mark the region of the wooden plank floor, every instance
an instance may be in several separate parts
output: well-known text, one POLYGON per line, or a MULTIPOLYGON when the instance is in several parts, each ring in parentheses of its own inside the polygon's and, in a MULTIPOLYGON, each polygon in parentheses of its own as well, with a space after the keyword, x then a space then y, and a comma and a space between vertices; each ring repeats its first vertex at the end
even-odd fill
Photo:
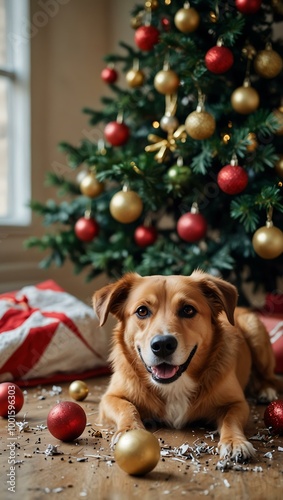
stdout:
POLYGON ((98 404, 109 377, 100 377, 87 381, 90 392, 86 400, 80 403, 86 412, 88 424, 82 436, 72 443, 63 443, 52 437, 46 427, 46 418, 49 411, 59 400, 71 400, 68 394, 69 384, 59 384, 62 389, 61 394, 54 394, 51 386, 26 389, 24 409, 17 415, 17 423, 25 423, 17 426, 15 440, 16 452, 15 493, 9 492, 7 482, 12 448, 8 446, 7 420, 0 417, 0 467, 1 479, 0 498, 4 500, 12 498, 22 500, 60 499, 129 500, 141 498, 145 500, 155 500, 168 498, 221 499, 278 500, 283 498, 283 451, 279 451, 283 444, 282 437, 271 437, 265 428, 263 420, 264 406, 257 406, 251 402, 251 413, 246 436, 257 438, 252 441, 257 451, 257 458, 251 463, 238 465, 226 463, 219 463, 219 457, 214 453, 218 437, 213 435, 213 429, 199 429, 195 427, 180 431, 161 428, 151 429, 160 440, 163 456, 155 469, 144 477, 129 476, 115 464, 110 444, 112 432, 98 425, 98 404), (50 444, 61 454, 49 455, 47 451, 50 444), (181 446, 186 442, 192 447, 186 451, 187 446, 181 446), (102 437, 96 435, 97 430, 101 431, 102 437))

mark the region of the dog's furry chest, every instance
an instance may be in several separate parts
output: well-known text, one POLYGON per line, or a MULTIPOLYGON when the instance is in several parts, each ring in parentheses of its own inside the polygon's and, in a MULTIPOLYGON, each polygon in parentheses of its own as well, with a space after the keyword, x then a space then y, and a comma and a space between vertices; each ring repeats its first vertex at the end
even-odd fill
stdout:
POLYGON ((166 424, 178 429, 183 427, 188 421, 188 418, 190 406, 190 402, 196 388, 196 384, 191 380, 187 377, 182 377, 177 383, 167 386, 162 387, 162 393, 165 398, 165 408, 164 421, 166 424))

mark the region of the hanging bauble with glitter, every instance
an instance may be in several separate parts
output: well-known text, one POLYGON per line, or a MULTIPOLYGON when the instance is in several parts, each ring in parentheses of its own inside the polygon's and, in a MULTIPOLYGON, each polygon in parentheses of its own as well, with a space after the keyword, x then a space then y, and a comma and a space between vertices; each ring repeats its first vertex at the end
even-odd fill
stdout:
POLYGON ((266 225, 258 229, 254 234, 252 240, 252 244, 255 251, 261 258, 266 259, 273 259, 278 257, 282 254, 283 250, 283 234, 281 230, 273 225, 272 218, 272 206, 268 211, 266 225))
POLYGON ((180 238, 187 242, 196 242, 200 240, 205 237, 207 230, 207 222, 203 215, 199 213, 199 211, 197 203, 193 203, 192 207, 190 212, 183 214, 179 219, 177 223, 177 232, 180 238))
POLYGON ((118 121, 112 121, 108 123, 105 127, 104 132, 104 136, 107 141, 113 146, 121 146, 125 144, 128 140, 130 136, 130 131, 127 125, 122 122, 117 120, 118 121))
POLYGON ((260 101, 259 95, 257 91, 251 86, 249 78, 246 78, 242 86, 235 89, 231 96, 231 103, 234 110, 239 113, 244 115, 249 114, 255 111, 259 107, 260 101))
POLYGON ((118 78, 118 74, 114 67, 108 66, 109 67, 104 68, 101 73, 101 77, 104 82, 110 84, 112 84, 116 82, 118 78))
POLYGON ((207 139, 212 136, 214 132, 216 127, 216 123, 214 117, 204 109, 204 96, 200 95, 197 109, 188 115, 185 122, 185 128, 188 135, 192 138, 198 140, 202 140, 207 139))
POLYGON ((264 78, 270 79, 276 77, 281 71, 283 66, 283 62, 281 56, 276 52, 272 48, 271 43, 268 43, 265 48, 265 49, 258 52, 254 60, 254 67, 257 74, 264 78))
POLYGON ((85 175, 82 179, 80 183, 80 190, 82 194, 91 198, 94 198, 98 196, 103 192, 105 187, 103 183, 98 181, 96 177, 95 172, 91 170, 90 172, 85 175))
POLYGON ((156 241, 158 234, 157 230, 154 226, 148 225, 141 225, 136 228, 136 229, 134 233, 134 239, 136 244, 140 247, 144 248, 151 245, 156 241))
POLYGON ((170 94, 168 95, 174 94, 177 90, 180 83, 180 80, 176 72, 170 69, 168 64, 166 62, 161 70, 155 75, 154 82, 154 86, 157 91, 162 94, 170 94))
POLYGON ((219 172, 217 178, 217 182, 222 191, 230 195, 235 195, 241 193, 246 187, 248 183, 248 175, 246 171, 242 167, 238 165, 238 161, 236 155, 233 155, 230 163, 222 168, 219 172))
POLYGON ((262 0, 235 0, 235 4, 238 11, 244 14, 253 14, 257 12, 260 8, 262 3, 262 0))
POLYGON ((200 16, 198 12, 192 7, 190 7, 190 2, 185 2, 182 8, 177 11, 174 18, 174 22, 177 29, 183 33, 191 33, 195 31, 198 27, 200 23, 200 16))
POLYGON ((159 39, 159 33, 158 29, 153 26, 149 25, 145 25, 147 26, 140 26, 135 32, 135 42, 139 49, 143 51, 148 51, 152 50, 154 46, 158 43, 159 39))
POLYGON ((85 242, 89 242, 93 240, 99 233, 99 226, 96 220, 92 217, 91 216, 89 211, 86 211, 85 216, 78 219, 76 223, 75 222, 74 230, 76 235, 78 239, 85 242))
POLYGON ((224 46, 221 39, 217 41, 217 45, 209 49, 205 56, 205 64, 208 70, 216 74, 222 74, 228 71, 232 66, 234 62, 234 57, 232 51, 228 48, 224 46))
POLYGON ((113 218, 119 222, 126 224, 130 223, 138 219, 142 212, 143 208, 143 203, 140 197, 136 192, 131 190, 126 186, 122 190, 116 193, 113 197, 110 202, 110 212, 113 218))

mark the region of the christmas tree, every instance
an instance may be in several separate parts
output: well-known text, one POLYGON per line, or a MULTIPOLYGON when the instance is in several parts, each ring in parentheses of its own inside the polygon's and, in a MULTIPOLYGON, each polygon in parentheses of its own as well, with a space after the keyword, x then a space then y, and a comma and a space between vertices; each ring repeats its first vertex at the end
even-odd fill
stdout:
POLYGON ((189 274, 197 268, 232 281, 238 288, 243 303, 242 284, 249 281, 269 292, 277 290, 277 279, 283 275, 283 187, 283 113, 282 100, 283 76, 282 71, 283 41, 276 34, 276 27, 283 19, 283 1, 247 0, 194 0, 185 3, 180 0, 147 0, 144 5, 137 5, 129 17, 133 31, 133 45, 122 43, 123 55, 111 54, 105 56, 105 68, 99 76, 111 89, 111 97, 102 98, 102 110, 83 109, 92 125, 103 126, 104 138, 96 143, 84 138, 77 147, 62 141, 60 148, 67 156, 70 169, 78 169, 76 183, 54 173, 48 174, 48 180, 66 199, 43 203, 31 201, 31 208, 43 217, 44 224, 55 227, 41 238, 30 237, 26 246, 51 250, 41 264, 45 268, 54 263, 61 266, 67 258, 72 260, 76 273, 87 267, 90 280, 103 271, 113 279, 130 270, 144 275, 161 274, 189 274), (119 76, 125 72, 125 85, 119 85, 119 76))

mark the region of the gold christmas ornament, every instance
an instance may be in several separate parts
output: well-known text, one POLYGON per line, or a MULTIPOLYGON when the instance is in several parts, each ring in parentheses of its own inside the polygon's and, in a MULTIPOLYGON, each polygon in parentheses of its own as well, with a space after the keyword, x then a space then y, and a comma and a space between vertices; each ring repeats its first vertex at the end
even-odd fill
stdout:
POLYGON ((76 380, 71 383, 69 387, 69 395, 74 399, 77 401, 83 401, 87 396, 89 391, 88 387, 86 383, 80 380, 76 380))
POLYGON ((266 226, 259 228, 254 234, 252 240, 252 244, 255 251, 259 256, 265 259, 273 259, 278 257, 282 254, 283 250, 283 234, 281 230, 273 225, 272 218, 272 214, 273 210, 271 206, 268 211, 267 216, 266 226))
POLYGON ((97 197, 98 196, 103 192, 105 187, 104 183, 98 182, 96 178, 95 173, 90 171, 87 175, 84 176, 80 183, 80 190, 82 194, 91 198, 97 197))
POLYGON ((260 101, 258 92, 251 86, 249 79, 245 79, 243 86, 239 87, 235 89, 231 96, 231 102, 233 109, 237 112, 241 114, 249 114, 253 112, 258 108, 260 101))
POLYGON ((155 10, 157 9, 159 5, 158 0, 146 0, 145 2, 145 6, 146 10, 155 10))
POLYGON ((278 162, 275 165, 275 170, 278 176, 282 178, 283 178, 283 155, 280 155, 279 158, 278 162))
POLYGON ((126 80, 128 84, 131 88, 134 88, 139 87, 143 85, 145 79, 145 75, 139 68, 139 60, 135 59, 133 63, 133 68, 126 73, 126 80))
POLYGON ((184 6, 176 12, 174 19, 175 26, 183 33, 190 33, 195 31, 198 27, 200 23, 200 16, 198 12, 194 8, 190 7, 189 2, 185 2, 184 6))
POLYGON ((160 446, 157 438, 151 433, 142 429, 135 429, 124 433, 118 441, 115 448, 114 457, 119 467, 130 475, 144 475, 154 469, 158 463, 160 458, 160 446))
POLYGON ((194 139, 199 140, 203 140, 208 138, 212 136, 214 132, 216 127, 216 123, 212 115, 205 111, 195 111, 190 113, 186 119, 185 123, 185 127, 188 135, 194 139))
POLYGON ((178 88, 180 81, 178 75, 166 65, 164 65, 163 69, 156 74, 154 80, 154 86, 157 91, 162 94, 174 94, 178 88))
POLYGON ((139 70, 132 69, 128 71, 126 75, 126 80, 128 84, 131 88, 134 88, 142 86, 144 82, 145 78, 145 77, 144 73, 140 70, 139 70))
POLYGON ((124 186, 123 190, 116 193, 113 197, 110 202, 110 212, 113 218, 119 222, 126 224, 130 223, 138 219, 142 212, 143 208, 143 203, 141 199, 137 193, 131 190, 124 186))
POLYGON ((275 134, 278 135, 283 135, 283 106, 280 106, 279 108, 273 111, 274 117, 275 115, 276 121, 278 122, 279 128, 276 130, 275 134))
POLYGON ((281 56, 276 52, 272 48, 271 44, 267 44, 264 50, 260 51, 255 58, 254 63, 254 67, 257 74, 264 78, 270 79, 276 77, 281 71, 283 66, 283 62, 281 56))

